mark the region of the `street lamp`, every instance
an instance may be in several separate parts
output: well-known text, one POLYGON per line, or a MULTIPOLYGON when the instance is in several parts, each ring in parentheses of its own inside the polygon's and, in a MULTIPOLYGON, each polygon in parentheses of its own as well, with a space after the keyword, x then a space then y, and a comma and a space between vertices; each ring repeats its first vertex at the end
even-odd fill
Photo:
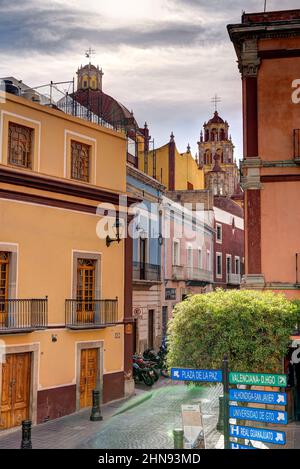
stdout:
POLYGON ((119 244, 122 239, 123 231, 123 226, 120 222, 120 220, 118 216, 112 228, 115 235, 115 238, 110 238, 109 234, 108 236, 107 234, 106 241, 106 246, 109 247, 113 242, 117 242, 119 244))

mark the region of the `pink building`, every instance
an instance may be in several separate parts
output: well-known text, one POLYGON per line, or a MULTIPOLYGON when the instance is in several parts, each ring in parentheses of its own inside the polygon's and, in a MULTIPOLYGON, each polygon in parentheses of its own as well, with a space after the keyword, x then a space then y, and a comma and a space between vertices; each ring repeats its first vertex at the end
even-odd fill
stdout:
POLYGON ((188 295, 205 293, 213 290, 214 274, 214 233, 212 203, 209 208, 208 203, 213 199, 208 191, 181 191, 168 193, 163 202, 164 212, 164 249, 162 263, 162 276, 163 280, 162 297, 162 332, 164 337, 166 330, 167 319, 171 317, 174 306, 188 295), (198 204, 204 195, 206 200, 201 211, 195 209, 195 200, 198 204))

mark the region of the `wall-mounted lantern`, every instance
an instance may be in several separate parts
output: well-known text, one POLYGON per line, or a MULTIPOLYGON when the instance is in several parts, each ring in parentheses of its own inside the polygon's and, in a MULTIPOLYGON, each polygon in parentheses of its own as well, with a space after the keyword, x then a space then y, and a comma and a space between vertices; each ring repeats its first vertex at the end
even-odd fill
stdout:
POLYGON ((109 247, 113 242, 117 242, 119 244, 122 239, 123 233, 123 226, 121 222, 120 224, 120 219, 121 218, 117 217, 115 222, 112 228, 115 236, 115 238, 110 238, 109 234, 106 238, 106 246, 109 247))

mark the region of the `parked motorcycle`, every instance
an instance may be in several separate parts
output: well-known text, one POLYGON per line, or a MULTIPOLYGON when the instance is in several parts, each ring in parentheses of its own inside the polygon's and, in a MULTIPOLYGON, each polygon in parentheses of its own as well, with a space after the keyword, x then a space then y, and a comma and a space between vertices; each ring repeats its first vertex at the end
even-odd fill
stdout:
POLYGON ((160 374, 160 369, 156 362, 154 361, 148 360, 140 356, 134 356, 134 362, 138 364, 141 368, 148 368, 154 372, 154 375, 153 375, 155 383, 159 378, 161 373, 160 374))
POLYGON ((143 356, 146 361, 150 360, 152 362, 156 363, 157 368, 160 369, 161 376, 168 377, 169 375, 167 370, 166 363, 167 347, 166 342, 163 341, 158 353, 157 354, 154 350, 148 349, 144 351, 143 356))
POLYGON ((135 356, 133 359, 133 377, 135 382, 137 383, 142 382, 149 387, 153 385, 156 380, 156 375, 153 369, 145 364, 145 363, 142 359, 142 362, 138 362, 138 360, 135 356))

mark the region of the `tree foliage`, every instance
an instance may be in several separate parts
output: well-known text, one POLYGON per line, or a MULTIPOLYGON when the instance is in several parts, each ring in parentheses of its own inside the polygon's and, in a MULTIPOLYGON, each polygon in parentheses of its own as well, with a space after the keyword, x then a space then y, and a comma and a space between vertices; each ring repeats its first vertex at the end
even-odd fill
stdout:
POLYGON ((224 355, 228 355, 230 370, 235 371, 260 372, 283 372, 283 358, 286 354, 290 340, 290 336, 295 327, 297 311, 296 306, 282 295, 269 292, 264 292, 241 290, 233 290, 225 291, 220 289, 215 292, 202 295, 191 296, 175 307, 174 316, 169 325, 168 362, 168 367, 178 367, 210 369, 219 369, 224 355))

